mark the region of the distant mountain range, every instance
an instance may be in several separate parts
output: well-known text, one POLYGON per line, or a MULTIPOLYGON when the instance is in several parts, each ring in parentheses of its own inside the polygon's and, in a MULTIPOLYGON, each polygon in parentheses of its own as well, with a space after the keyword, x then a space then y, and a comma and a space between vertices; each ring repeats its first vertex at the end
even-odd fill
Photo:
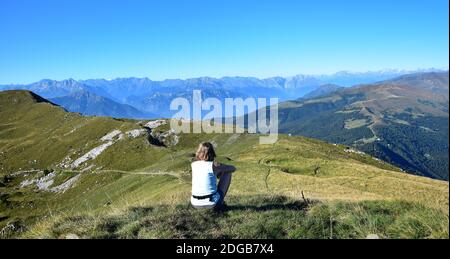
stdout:
POLYGON ((58 105, 62 106, 67 110, 71 112, 77 112, 86 115, 106 116, 110 117, 139 119, 157 117, 151 114, 142 112, 131 106, 126 104, 121 104, 107 98, 93 94, 84 90, 76 92, 72 93, 66 96, 60 97, 50 98, 49 100, 58 105))
POLYGON ((281 103, 279 111, 280 127, 280 132, 295 135, 299 135, 321 139, 333 143, 338 143, 352 146, 411 172, 429 177, 448 180, 449 176, 449 75, 447 71, 437 73, 421 73, 402 76, 394 79, 373 84, 366 84, 348 88, 326 87, 337 90, 331 93, 320 94, 313 98, 281 103))
MULTIPOLYGON (((271 97, 278 97, 282 101, 293 100, 318 91, 320 93, 322 85, 334 84, 344 87, 381 81, 418 71, 394 70, 384 70, 382 71, 361 73, 341 72, 330 75, 299 75, 291 77, 277 77, 262 79, 251 77, 231 77, 215 78, 205 77, 182 80, 178 79, 173 79, 161 81, 153 81, 147 78, 121 78, 112 80, 96 79, 76 81, 72 79, 57 81, 45 79, 35 83, 24 85, 0 85, 0 90, 29 90, 46 98, 51 99, 70 111, 78 112, 88 115, 105 115, 106 110, 96 106, 106 107, 114 101, 114 110, 119 112, 107 111, 112 116, 134 118, 142 115, 152 117, 170 117, 174 114, 169 109, 171 101, 175 98, 180 97, 191 99, 193 90, 201 90, 204 98, 213 97, 221 99, 239 97, 243 98, 254 97, 266 98, 271 97), (94 98, 94 96, 102 97, 105 99, 94 98), (132 111, 130 106, 134 107, 136 111, 132 111), (83 104, 76 103, 83 100, 83 104), (129 106, 118 107, 121 105, 129 106)), ((420 70, 421 71, 435 71, 434 69, 420 70)))

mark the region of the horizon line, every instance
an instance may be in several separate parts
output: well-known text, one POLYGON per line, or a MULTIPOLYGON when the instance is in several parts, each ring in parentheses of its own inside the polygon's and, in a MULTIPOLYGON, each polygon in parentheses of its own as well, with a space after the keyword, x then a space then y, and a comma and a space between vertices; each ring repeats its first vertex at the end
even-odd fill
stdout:
POLYGON ((450 68, 446 67, 442 68, 431 67, 429 68, 403 69, 395 68, 387 68, 376 70, 357 71, 355 70, 340 70, 335 72, 329 73, 299 73, 294 75, 288 76, 283 76, 277 75, 266 77, 251 76, 237 75, 213 76, 198 76, 190 77, 168 78, 155 80, 148 76, 120 76, 113 78, 102 78, 100 77, 94 78, 76 79, 72 77, 61 79, 43 78, 39 80, 26 83, 0 83, 0 85, 27 85, 40 82, 47 80, 60 82, 73 80, 79 82, 91 80, 104 80, 109 82, 122 79, 146 79, 155 82, 161 82, 175 80, 180 80, 184 81, 189 80, 206 78, 209 79, 218 79, 218 80, 226 78, 250 78, 260 80, 265 80, 277 78, 282 78, 286 79, 293 78, 299 76, 317 77, 338 75, 339 73, 358 74, 378 73, 383 72, 390 73, 402 73, 409 74, 407 73, 425 72, 448 72, 450 68))

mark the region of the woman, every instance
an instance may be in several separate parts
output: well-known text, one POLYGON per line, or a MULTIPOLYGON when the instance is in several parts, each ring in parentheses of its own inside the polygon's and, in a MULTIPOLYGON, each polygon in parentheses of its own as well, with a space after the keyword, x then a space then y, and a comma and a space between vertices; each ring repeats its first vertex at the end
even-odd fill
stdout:
POLYGON ((205 142, 200 144, 196 154, 196 161, 192 163, 192 192, 191 203, 194 208, 219 208, 223 205, 225 197, 229 188, 231 181, 231 173, 236 170, 234 166, 220 164, 214 161, 216 157, 213 145, 209 142, 205 142), (216 177, 220 179, 217 186, 216 177))

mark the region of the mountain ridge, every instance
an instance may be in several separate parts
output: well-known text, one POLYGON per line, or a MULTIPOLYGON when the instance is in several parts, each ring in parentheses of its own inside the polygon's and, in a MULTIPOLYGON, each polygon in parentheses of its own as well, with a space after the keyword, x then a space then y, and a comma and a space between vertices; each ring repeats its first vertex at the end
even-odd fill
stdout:
POLYGON ((297 134, 356 147, 375 156, 395 164, 407 170, 418 172, 433 177, 448 180, 448 72, 437 73, 415 74, 373 84, 345 88, 321 97, 284 103, 280 104, 280 129, 281 133, 297 134))
MULTIPOLYGON (((281 101, 294 100, 316 90, 325 84, 336 84, 344 86, 350 86, 365 83, 370 83, 387 79, 413 72, 404 70, 386 70, 388 71, 357 73, 343 72, 330 75, 299 75, 288 77, 273 77, 262 79, 254 77, 224 77, 220 78, 206 77, 184 79, 170 79, 155 81, 148 78, 119 78, 110 80, 100 79, 77 80, 71 79, 57 81, 48 79, 26 85, 0 85, 0 90, 17 89, 23 89, 30 90, 46 98, 53 98, 66 96, 82 90, 107 98, 119 103, 130 105, 143 112, 153 114, 159 117, 170 117, 174 114, 169 109, 170 102, 177 97, 192 98, 192 90, 203 90, 206 96, 222 99, 227 97, 240 98, 256 97, 263 98, 278 97, 281 101)), ((432 69, 417 71, 427 71, 432 69)))

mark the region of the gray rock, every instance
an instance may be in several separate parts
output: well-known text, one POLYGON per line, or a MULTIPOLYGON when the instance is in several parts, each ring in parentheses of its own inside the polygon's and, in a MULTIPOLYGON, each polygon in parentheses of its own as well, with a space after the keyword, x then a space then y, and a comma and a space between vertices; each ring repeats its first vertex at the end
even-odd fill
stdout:
POLYGON ((368 239, 380 239, 380 237, 376 234, 370 234, 365 238, 368 239))

